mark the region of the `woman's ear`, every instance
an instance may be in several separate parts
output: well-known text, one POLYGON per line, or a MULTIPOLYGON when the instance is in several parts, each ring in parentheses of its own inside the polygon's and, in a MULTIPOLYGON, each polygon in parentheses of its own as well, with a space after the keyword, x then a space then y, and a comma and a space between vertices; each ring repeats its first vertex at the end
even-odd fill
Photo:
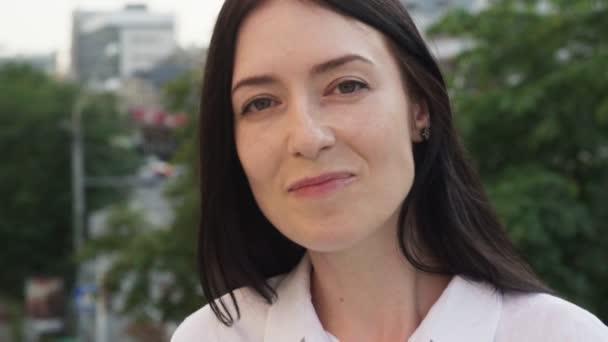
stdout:
POLYGON ((426 128, 430 128, 430 114, 429 114, 427 102, 423 100, 421 100, 414 103, 413 102, 412 113, 411 117, 412 119, 411 129, 412 128, 411 134, 411 138, 413 142, 417 143, 421 142, 425 140, 422 133, 426 128))

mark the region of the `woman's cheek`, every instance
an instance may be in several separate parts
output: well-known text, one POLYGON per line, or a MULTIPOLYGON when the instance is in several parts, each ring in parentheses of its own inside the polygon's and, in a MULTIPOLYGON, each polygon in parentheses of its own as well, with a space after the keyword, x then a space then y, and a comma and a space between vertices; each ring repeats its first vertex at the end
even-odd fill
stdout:
POLYGON ((271 130, 265 130, 255 126, 237 128, 237 149, 240 160, 247 177, 250 182, 262 183, 271 181, 274 175, 273 172, 277 167, 277 163, 279 159, 278 143, 273 135, 271 130))
POLYGON ((369 104, 364 106, 359 106, 346 115, 343 124, 345 134, 347 135, 351 145, 357 150, 366 154, 383 152, 386 148, 387 139, 392 136, 391 131, 395 129, 392 125, 395 123, 387 119, 386 114, 380 107, 369 104))

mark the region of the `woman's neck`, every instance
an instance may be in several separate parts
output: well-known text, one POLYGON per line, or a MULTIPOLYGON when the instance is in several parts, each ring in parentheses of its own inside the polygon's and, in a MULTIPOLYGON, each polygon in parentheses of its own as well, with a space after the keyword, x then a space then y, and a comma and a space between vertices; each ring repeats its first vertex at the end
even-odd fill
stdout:
POLYGON ((396 228, 377 231, 372 237, 348 250, 330 253, 309 251, 312 266, 311 283, 311 294, 314 307, 324 328, 343 342, 372 341, 406 341, 418 326, 449 283, 450 277, 446 277, 428 274, 415 269, 403 256, 396 240, 396 228))

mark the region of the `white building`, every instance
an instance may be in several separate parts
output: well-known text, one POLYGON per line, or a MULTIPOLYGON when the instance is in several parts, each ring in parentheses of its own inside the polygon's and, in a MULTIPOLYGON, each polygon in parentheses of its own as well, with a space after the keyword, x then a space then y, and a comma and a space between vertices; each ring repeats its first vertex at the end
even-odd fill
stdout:
POLYGON ((150 13, 145 5, 127 5, 123 10, 108 12, 84 11, 76 11, 73 15, 71 70, 74 77, 83 82, 119 82, 131 76, 137 71, 145 71, 170 55, 176 47, 175 30, 175 19, 172 13, 150 13))

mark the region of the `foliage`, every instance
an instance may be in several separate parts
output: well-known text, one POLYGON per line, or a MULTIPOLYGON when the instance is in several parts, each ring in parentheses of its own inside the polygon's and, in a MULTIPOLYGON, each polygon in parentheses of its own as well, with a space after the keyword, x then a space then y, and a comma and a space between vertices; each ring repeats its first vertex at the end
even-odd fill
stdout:
POLYGON ((50 273, 61 274, 66 271, 71 239, 69 135, 60 128, 61 121, 66 119, 75 91, 73 87, 62 85, 25 66, 8 65, 0 69, 0 153, 3 159, 0 176, 0 241, 4 241, 0 250, 0 291, 4 296, 18 297, 24 285, 24 279, 30 274, 50 273))
POLYGON ((103 236, 90 240, 81 256, 84 259, 91 259, 103 255, 111 257, 111 265, 108 271, 104 274, 103 285, 104 290, 112 294, 125 293, 122 307, 115 308, 142 322, 153 320, 160 314, 160 321, 183 319, 184 310, 194 311, 201 304, 191 296, 196 294, 197 281, 192 276, 193 261, 195 257, 193 248, 187 248, 192 243, 191 236, 193 232, 181 234, 164 227, 155 227, 147 222, 143 213, 123 204, 114 207, 106 225, 108 230, 103 236), (187 237, 189 241, 184 241, 182 237, 187 237))
MULTIPOLYGON (((121 178, 132 175, 141 163, 141 159, 130 142, 134 129, 127 114, 118 110, 119 106, 118 98, 112 93, 103 92, 86 95, 82 116, 82 121, 85 156, 85 173, 87 178, 104 177, 121 178)), ((128 192, 128 188, 124 188, 104 186, 92 186, 90 183, 87 187, 87 211, 92 212, 125 197, 128 192)))
POLYGON ((109 270, 104 277, 104 287, 113 295, 126 294, 125 306, 118 309, 144 321, 159 319, 149 312, 159 313, 161 321, 180 321, 203 304, 198 284, 198 278, 196 272, 196 238, 198 226, 198 193, 196 183, 196 120, 198 87, 196 83, 200 76, 194 72, 185 74, 167 85, 165 89, 167 108, 172 111, 185 111, 189 118, 189 124, 181 131, 175 132, 183 142, 172 162, 184 168, 181 174, 167 184, 166 196, 175 210, 175 217, 169 227, 154 227, 148 222, 143 214, 124 204, 115 206, 106 225, 109 230, 102 236, 90 242, 82 258, 93 258, 102 254, 111 255, 113 260, 109 270))
MULTIPOLYGON (((16 299, 22 295, 25 277, 37 275, 50 275, 67 276, 71 275, 72 235, 71 176, 70 148, 71 140, 69 125, 72 109, 79 91, 75 85, 56 80, 25 65, 8 64, 0 67, 0 153, 3 159, 0 175, 0 239, 3 243, 0 249, 0 295, 16 299)), ((87 172, 94 175, 107 172, 112 175, 127 170, 134 159, 129 159, 129 152, 112 144, 111 139, 123 124, 126 118, 119 116, 114 106, 113 97, 109 95, 92 95, 89 104, 83 110, 85 146, 89 153, 87 157, 87 172)), ((107 192, 89 191, 89 210, 114 199, 107 192)))
POLYGON ((488 187, 490 194, 512 238, 543 279, 567 298, 593 311, 604 321, 608 321, 608 279, 607 248, 608 156, 608 42, 604 37, 608 32, 608 1, 567 0, 558 1, 497 1, 479 13, 456 11, 449 14, 430 31, 433 37, 453 37, 472 42, 472 47, 464 51, 451 61, 449 74, 458 125, 488 187))
POLYGON ((23 314, 23 307, 22 303, 14 298, 8 298, 0 296, 0 315, 3 314, 7 316, 5 322, 3 322, 8 330, 8 335, 11 340, 18 341, 23 341, 23 333, 22 328, 24 323, 23 314))

